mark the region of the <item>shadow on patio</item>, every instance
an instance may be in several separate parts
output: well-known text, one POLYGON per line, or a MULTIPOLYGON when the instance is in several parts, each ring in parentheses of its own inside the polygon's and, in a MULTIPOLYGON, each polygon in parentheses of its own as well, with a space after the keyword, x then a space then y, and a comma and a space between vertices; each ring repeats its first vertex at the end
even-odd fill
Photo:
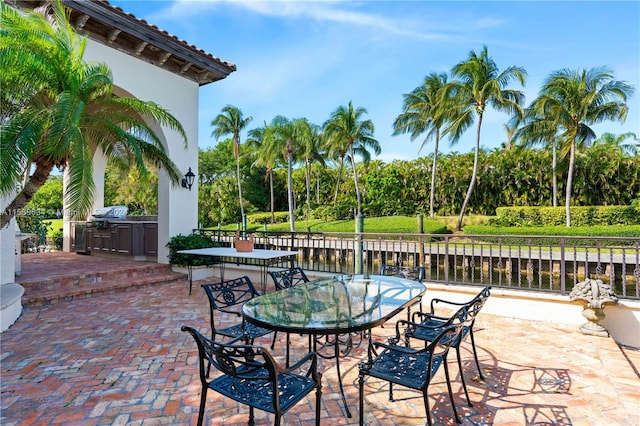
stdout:
MULTIPOLYGON (((157 424, 190 425, 197 419, 200 386, 197 368, 197 350, 192 338, 179 330, 183 323, 208 333, 208 302, 203 291, 194 286, 193 296, 188 296, 188 282, 181 280, 140 287, 124 293, 108 294, 37 307, 26 306, 22 315, 11 328, 1 335, 1 424, 6 425, 138 425, 157 424)), ((573 326, 527 321, 480 314, 476 323, 476 341, 486 381, 479 381, 468 342, 463 345, 463 368, 473 406, 468 408, 459 380, 459 372, 453 355, 450 360, 456 402, 463 424, 483 424, 506 425, 539 424, 640 425, 640 403, 639 351, 620 347, 611 339, 583 335, 573 326)), ((421 396, 413 391, 393 388, 397 401, 388 402, 388 384, 368 379, 365 390, 365 422, 370 425, 423 425, 425 417, 421 396)), ((331 425, 357 424, 358 406, 357 364, 365 355, 365 347, 353 350, 343 362, 347 399, 354 418, 345 418, 332 360, 322 360, 323 384, 322 424, 331 425)), ((248 422, 248 408, 211 392, 206 407, 206 424, 243 425, 248 422)), ((441 371, 430 388, 430 401, 434 423, 446 425, 455 424, 441 371)), ((286 425, 308 425, 315 400, 310 396, 283 417, 286 425)), ((306 338, 292 335, 292 342, 301 354, 306 345, 306 338)), ((273 424, 273 417, 257 410, 257 424, 273 424)), ((373 329, 376 337, 381 339, 393 332, 393 327, 373 329)), ((278 345, 273 352, 282 361, 284 345, 278 345)), ((270 345, 270 335, 256 342, 266 346, 270 345)), ((277 336, 284 342, 285 336, 281 333, 277 336)))

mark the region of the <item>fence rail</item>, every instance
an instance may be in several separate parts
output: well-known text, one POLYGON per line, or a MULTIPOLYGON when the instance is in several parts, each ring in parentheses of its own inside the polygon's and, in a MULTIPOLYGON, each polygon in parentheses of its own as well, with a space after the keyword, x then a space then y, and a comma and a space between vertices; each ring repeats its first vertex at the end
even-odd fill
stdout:
MULTIPOLYGON (((307 270, 342 273, 376 273, 382 264, 393 264, 407 266, 424 266, 426 281, 453 284, 484 285, 490 284, 497 287, 544 291, 567 294, 575 284, 587 278, 600 279, 612 286, 620 298, 640 299, 640 238, 503 235, 491 235, 404 234, 277 232, 256 231, 255 247, 298 251, 298 264, 307 270)), ((194 231, 208 236, 220 245, 231 246, 235 232, 199 229, 194 231)))

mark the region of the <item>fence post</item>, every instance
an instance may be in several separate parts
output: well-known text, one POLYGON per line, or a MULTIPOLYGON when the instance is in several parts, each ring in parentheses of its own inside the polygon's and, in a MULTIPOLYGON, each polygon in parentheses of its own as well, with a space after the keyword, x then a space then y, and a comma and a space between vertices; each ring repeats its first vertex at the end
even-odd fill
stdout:
POLYGON ((561 237, 560 242, 560 280, 561 294, 564 295, 566 294, 566 271, 565 248, 565 239, 561 237))
MULTIPOLYGON (((418 263, 417 261, 419 267, 423 267, 425 266, 424 257, 424 237, 421 236, 419 240, 419 256, 418 263)), ((423 219, 423 215, 424 214, 420 213, 417 215, 418 233, 420 234, 424 234, 423 219)))
POLYGON ((356 239, 355 244, 355 257, 354 274, 363 274, 363 245, 364 217, 360 212, 356 217, 355 226, 356 239))
POLYGON ((449 285, 449 236, 445 234, 445 242, 444 265, 445 283, 449 285))

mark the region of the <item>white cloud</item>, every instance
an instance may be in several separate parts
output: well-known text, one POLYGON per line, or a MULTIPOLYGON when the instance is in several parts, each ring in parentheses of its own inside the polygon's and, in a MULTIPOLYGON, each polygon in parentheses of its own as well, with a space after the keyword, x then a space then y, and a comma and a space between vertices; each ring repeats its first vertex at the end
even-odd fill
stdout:
MULTIPOLYGON (((299 19, 309 19, 319 22, 336 23, 367 28, 385 33, 427 40, 436 40, 449 39, 451 29, 444 31, 437 30, 429 31, 430 25, 424 21, 420 22, 415 21, 411 18, 397 18, 354 10, 360 3, 333 1, 310 1, 288 0, 273 1, 231 0, 175 0, 170 7, 159 11, 148 17, 152 21, 176 20, 183 19, 222 7, 237 8, 261 15, 275 17, 299 19)), ((487 19, 479 23, 482 28, 495 24, 496 20, 487 19)), ((466 22, 459 28, 469 28, 470 23, 466 22)))

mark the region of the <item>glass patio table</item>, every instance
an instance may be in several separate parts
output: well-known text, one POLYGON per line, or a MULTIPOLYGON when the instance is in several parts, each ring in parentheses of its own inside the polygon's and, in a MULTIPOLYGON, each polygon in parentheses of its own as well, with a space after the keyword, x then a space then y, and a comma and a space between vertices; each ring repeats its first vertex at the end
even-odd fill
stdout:
POLYGON ((245 303, 242 310, 244 318, 250 323, 279 332, 315 335, 335 335, 334 347, 338 380, 347 416, 352 417, 346 402, 341 376, 339 358, 339 334, 365 331, 382 324, 406 308, 411 306, 420 300, 426 289, 424 285, 416 281, 391 276, 371 275, 336 275, 315 280, 278 291, 262 295, 245 303))

